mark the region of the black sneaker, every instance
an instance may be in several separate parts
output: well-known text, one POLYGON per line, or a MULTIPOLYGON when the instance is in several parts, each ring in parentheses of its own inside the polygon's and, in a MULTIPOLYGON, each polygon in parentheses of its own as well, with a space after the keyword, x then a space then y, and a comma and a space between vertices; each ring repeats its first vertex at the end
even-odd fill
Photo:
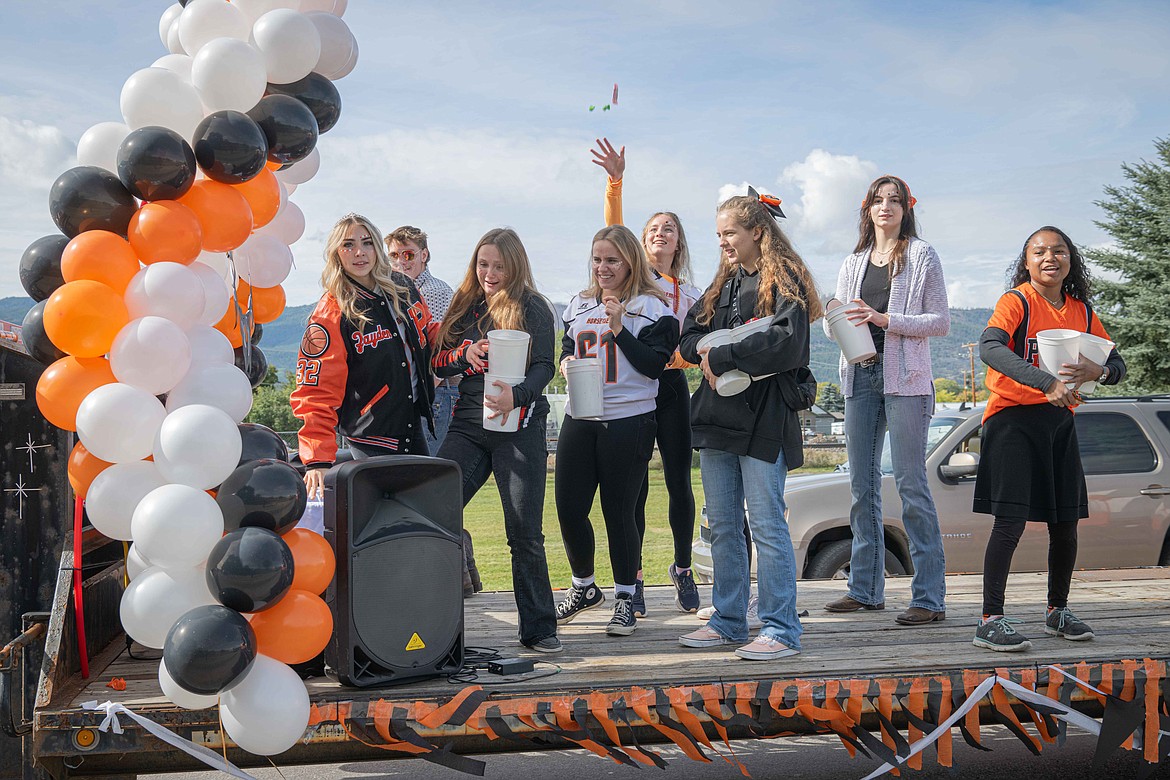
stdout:
POLYGON ((1073 641, 1082 641, 1092 639, 1094 634, 1091 628, 1072 613, 1068 607, 1054 609, 1047 614, 1045 624, 1045 634, 1061 637, 1073 641))
POLYGON ((635 592, 632 598, 633 614, 637 617, 645 617, 647 613, 646 604, 644 596, 644 584, 642 579, 637 579, 635 585, 635 592))
POLYGON ((536 640, 530 643, 522 643, 526 648, 540 653, 553 654, 562 652, 564 648, 557 636, 553 635, 536 640))
POLYGON ((564 599, 556 605, 555 611, 558 624, 571 622, 579 613, 601 605, 605 600, 604 595, 595 583, 584 587, 571 586, 564 599))
POLYGON ((606 633, 612 636, 627 636, 632 634, 636 628, 636 618, 633 611, 633 601, 629 594, 617 594, 615 601, 613 616, 607 626, 606 633))
POLYGON ((999 652, 1021 652, 1027 650, 1031 647, 1031 642, 1015 631, 1013 624, 1021 623, 1021 620, 1001 616, 983 623, 978 626, 972 645, 999 652))
POLYGON ((696 613, 699 607, 700 599, 691 569, 683 573, 678 572, 673 562, 668 569, 668 574, 676 589, 676 605, 681 612, 688 613, 696 613))

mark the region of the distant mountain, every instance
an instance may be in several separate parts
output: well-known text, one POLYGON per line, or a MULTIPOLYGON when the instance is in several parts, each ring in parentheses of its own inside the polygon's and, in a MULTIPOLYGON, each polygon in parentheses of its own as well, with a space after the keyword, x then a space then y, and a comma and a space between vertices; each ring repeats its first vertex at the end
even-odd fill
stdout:
POLYGON ((20 324, 28 310, 33 306, 34 302, 31 298, 23 297, 11 297, 7 298, 0 298, 0 319, 11 323, 20 324))

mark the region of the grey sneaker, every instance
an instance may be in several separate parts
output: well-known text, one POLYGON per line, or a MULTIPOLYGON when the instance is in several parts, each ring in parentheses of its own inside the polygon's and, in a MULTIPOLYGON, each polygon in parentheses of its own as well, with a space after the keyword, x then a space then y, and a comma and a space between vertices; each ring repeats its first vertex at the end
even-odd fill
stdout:
POLYGON ((607 634, 613 636, 629 636, 635 631, 637 622, 633 612, 632 598, 627 594, 623 593, 615 597, 614 613, 606 629, 607 634))
POLYGON ((1092 639, 1095 635, 1090 627, 1074 615, 1068 608, 1056 608, 1047 614, 1045 622, 1045 634, 1060 637, 1073 641, 1082 641, 1092 639))
POLYGON ((540 653, 553 654, 562 652, 564 648, 561 642, 557 636, 553 635, 536 640, 530 643, 522 643, 526 648, 540 653))
POLYGON ((979 625, 972 643, 975 646, 999 652, 1020 652, 1028 650, 1031 646, 1031 642, 1015 631, 1013 625, 1023 621, 1001 616, 979 625))
POLYGON ((646 605, 644 595, 644 584, 642 578, 635 581, 635 592, 632 598, 633 612, 636 617, 645 617, 647 613, 646 605))
POLYGON ((700 597, 690 568, 682 573, 678 572, 673 562, 668 568, 668 574, 676 589, 676 605, 681 612, 688 613, 696 613, 699 607, 700 597))
POLYGON ((581 588, 574 585, 570 587, 564 599, 556 605, 555 611, 558 624, 571 622, 579 613, 598 606, 605 602, 605 596, 595 583, 581 588))

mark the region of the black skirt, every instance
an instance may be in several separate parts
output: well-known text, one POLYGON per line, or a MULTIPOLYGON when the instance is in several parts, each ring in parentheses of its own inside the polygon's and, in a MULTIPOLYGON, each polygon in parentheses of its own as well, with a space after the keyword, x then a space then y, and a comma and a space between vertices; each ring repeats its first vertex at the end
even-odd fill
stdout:
POLYGON ((1088 517, 1087 490, 1079 452, 1073 413, 1067 409, 1045 404, 1011 406, 995 414, 983 423, 981 435, 981 455, 974 493, 973 511, 999 517, 1047 523, 1073 521, 1088 517))

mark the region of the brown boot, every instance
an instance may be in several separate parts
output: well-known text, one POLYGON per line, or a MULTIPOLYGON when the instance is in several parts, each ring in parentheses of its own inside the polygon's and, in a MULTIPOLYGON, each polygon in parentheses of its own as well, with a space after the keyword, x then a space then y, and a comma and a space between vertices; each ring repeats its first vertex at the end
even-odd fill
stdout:
POLYGON ((885 608, 884 602, 877 604, 866 604, 847 595, 839 599, 831 602, 825 605, 825 609, 829 612, 836 613, 842 613, 855 612, 861 610, 868 610, 872 611, 881 610, 885 608))

